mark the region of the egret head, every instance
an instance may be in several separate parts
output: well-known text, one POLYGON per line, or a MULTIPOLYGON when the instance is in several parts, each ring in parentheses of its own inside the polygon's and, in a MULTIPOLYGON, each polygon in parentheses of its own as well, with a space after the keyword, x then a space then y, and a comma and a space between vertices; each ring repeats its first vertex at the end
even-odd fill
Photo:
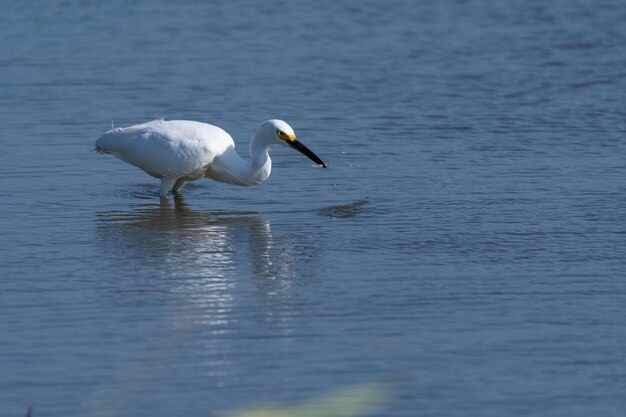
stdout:
POLYGON ((327 169, 327 167, 322 160, 303 144, 297 140, 296 136, 292 128, 285 122, 281 120, 273 119, 265 122, 261 127, 266 135, 272 137, 272 143, 282 144, 291 147, 300 152, 317 164, 327 169))

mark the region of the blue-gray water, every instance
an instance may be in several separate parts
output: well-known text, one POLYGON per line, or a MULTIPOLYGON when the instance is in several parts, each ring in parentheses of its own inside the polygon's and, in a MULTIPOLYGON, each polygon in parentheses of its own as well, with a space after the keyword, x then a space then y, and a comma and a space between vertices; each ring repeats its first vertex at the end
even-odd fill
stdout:
POLYGON ((0 16, 0 169, 2 184, 0 227, 0 415, 19 416, 31 405, 35 416, 206 416, 267 403, 298 404, 325 393, 363 383, 392 381, 394 396, 379 416, 617 416, 626 413, 626 166, 626 4, 622 1, 269 1, 173 1, 4 2, 0 16), (92 152, 95 139, 112 125, 129 125, 156 118, 201 120, 229 130, 245 155, 249 137, 264 119, 283 118, 330 167, 324 171, 288 148, 272 149, 273 175, 260 187, 244 188, 200 180, 188 186, 181 197, 159 206, 158 181, 116 159, 92 152))

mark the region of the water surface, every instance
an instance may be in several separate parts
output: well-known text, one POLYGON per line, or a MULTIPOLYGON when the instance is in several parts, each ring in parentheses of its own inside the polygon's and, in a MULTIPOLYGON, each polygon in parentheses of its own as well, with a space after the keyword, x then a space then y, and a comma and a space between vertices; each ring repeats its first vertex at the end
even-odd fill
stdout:
POLYGON ((0 18, 0 172, 4 183, 0 221, 0 406, 3 415, 23 415, 31 405, 35 416, 204 416, 269 402, 295 404, 356 384, 393 381, 395 395, 379 416, 622 415, 626 407, 625 307, 626 211, 625 125, 626 5, 620 1, 582 2, 391 1, 315 2, 256 2, 48 2, 44 6, 21 2, 5 5, 0 18), (189 184, 181 197, 158 200, 158 182, 139 170, 92 151, 95 139, 108 128, 142 122, 157 117, 198 120, 217 124, 231 133, 245 156, 248 140, 262 120, 281 117, 292 125, 300 138, 330 166, 326 171, 286 148, 272 149, 273 174, 263 186, 246 188, 204 181, 189 184))

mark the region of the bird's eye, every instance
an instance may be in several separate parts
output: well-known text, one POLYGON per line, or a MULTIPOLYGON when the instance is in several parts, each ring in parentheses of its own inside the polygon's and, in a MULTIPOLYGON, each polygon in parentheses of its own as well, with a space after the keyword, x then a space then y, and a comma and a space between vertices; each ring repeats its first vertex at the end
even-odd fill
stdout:
POLYGON ((278 130, 277 135, 280 137, 285 136, 285 134, 282 130, 278 130))

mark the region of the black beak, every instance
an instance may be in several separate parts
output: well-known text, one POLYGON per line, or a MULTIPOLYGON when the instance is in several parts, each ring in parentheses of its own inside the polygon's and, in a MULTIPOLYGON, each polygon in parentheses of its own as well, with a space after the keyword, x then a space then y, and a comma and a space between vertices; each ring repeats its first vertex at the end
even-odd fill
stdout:
POLYGON ((285 141, 292 147, 306 156, 317 164, 323 167, 323 168, 327 168, 323 161, 314 153, 303 144, 296 139, 289 141, 285 141))

